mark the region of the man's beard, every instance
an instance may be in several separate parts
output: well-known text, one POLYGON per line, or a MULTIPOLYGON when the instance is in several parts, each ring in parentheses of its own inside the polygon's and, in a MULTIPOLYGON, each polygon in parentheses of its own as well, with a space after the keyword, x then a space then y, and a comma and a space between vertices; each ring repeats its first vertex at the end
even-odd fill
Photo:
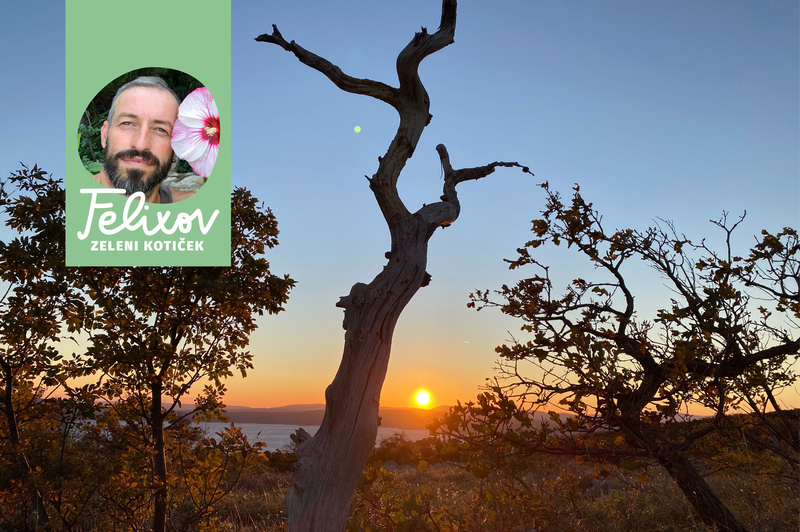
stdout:
POLYGON ((149 151, 141 152, 134 149, 128 149, 112 155, 108 149, 104 155, 103 168, 106 174, 116 189, 125 189, 125 194, 129 196, 140 191, 146 195, 163 181, 168 174, 171 166, 171 160, 161 162, 149 151), (119 164, 121 158, 134 158, 135 156, 155 165, 149 178, 142 180, 146 170, 136 168, 121 170, 119 164))

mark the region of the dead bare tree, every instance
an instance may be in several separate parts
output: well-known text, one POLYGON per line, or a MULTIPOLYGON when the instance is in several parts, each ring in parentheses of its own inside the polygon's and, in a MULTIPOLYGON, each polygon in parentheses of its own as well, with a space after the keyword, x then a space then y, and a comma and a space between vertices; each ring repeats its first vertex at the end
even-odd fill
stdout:
POLYGON ((329 61, 284 38, 274 24, 272 34, 259 35, 257 41, 275 44, 292 53, 304 64, 322 73, 343 91, 378 98, 395 108, 400 118, 398 130, 385 155, 380 157, 377 171, 368 181, 390 230, 392 250, 387 253, 388 263, 370 284, 358 283, 336 305, 344 309, 345 346, 341 364, 332 383, 326 390, 326 411, 321 426, 313 438, 300 431, 296 434, 298 462, 292 477, 293 486, 286 497, 290 531, 342 531, 344 527, 352 494, 376 439, 380 395, 388 364, 394 328, 402 311, 418 290, 431 280, 426 268, 428 242, 437 228, 451 225, 459 217, 460 207, 455 188, 461 182, 483 178, 499 167, 517 167, 532 175, 528 168, 514 162, 496 162, 480 167, 453 170, 445 147, 440 143, 436 148, 444 170, 445 184, 440 201, 424 205, 415 212, 409 211, 398 194, 397 184, 401 171, 412 156, 424 129, 431 121, 429 97, 418 74, 418 67, 424 58, 454 42, 457 0, 443 0, 440 28, 432 35, 423 27, 398 55, 396 65, 399 81, 399 89, 377 81, 351 77, 329 61))

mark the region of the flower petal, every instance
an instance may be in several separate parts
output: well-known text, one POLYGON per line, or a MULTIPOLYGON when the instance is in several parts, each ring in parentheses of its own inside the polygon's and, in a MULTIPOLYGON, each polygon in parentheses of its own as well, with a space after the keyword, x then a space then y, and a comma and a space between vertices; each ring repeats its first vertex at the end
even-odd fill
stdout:
POLYGON ((202 177, 208 177, 213 169, 218 153, 218 145, 211 145, 204 156, 193 162, 189 161, 194 171, 202 177))
POLYGON ((195 90, 186 97, 179 107, 179 116, 184 117, 196 118, 203 120, 208 117, 217 115, 217 108, 210 93, 204 86, 195 90))
POLYGON ((193 129, 198 129, 202 127, 205 123, 205 118, 200 118, 189 116, 179 115, 179 118, 186 127, 193 129))
POLYGON ((202 156, 207 150, 208 142, 203 138, 201 130, 196 128, 190 128, 183 124, 182 120, 179 118, 175 123, 173 130, 172 148, 179 157, 188 161, 195 160, 202 156))
POLYGON ((172 147, 177 155, 188 162, 196 173, 203 177, 209 177, 215 163, 218 152, 219 133, 218 129, 214 133, 213 141, 209 139, 205 128, 210 119, 217 129, 219 123, 219 117, 216 105, 208 90, 203 87, 191 92, 180 105, 178 118, 173 126, 172 139, 172 147))

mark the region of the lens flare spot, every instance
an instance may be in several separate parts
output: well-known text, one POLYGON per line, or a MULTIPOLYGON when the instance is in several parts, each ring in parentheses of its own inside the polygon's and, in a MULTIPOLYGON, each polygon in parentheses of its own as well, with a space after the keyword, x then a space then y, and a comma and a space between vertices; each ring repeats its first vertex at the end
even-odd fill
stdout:
POLYGON ((354 130, 357 134, 358 133, 361 131, 361 127, 359 126, 355 126, 354 130))

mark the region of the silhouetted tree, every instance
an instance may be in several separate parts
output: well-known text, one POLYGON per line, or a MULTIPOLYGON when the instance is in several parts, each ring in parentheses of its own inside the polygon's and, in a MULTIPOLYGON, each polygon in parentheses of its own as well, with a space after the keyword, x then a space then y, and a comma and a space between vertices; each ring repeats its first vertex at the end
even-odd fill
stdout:
POLYGON ((132 442, 130 446, 150 461, 154 486, 153 511, 154 532, 163 532, 168 510, 167 433, 179 426, 178 422, 193 413, 212 418, 222 410, 221 396, 226 392, 223 382, 235 369, 243 375, 252 367, 252 354, 246 350, 250 334, 256 327, 255 316, 281 312, 294 281, 287 276, 279 277, 271 273, 263 251, 277 244, 277 223, 272 213, 256 200, 249 191, 237 187, 232 194, 232 267, 157 267, 85 269, 83 278, 92 313, 86 317, 85 325, 91 338, 87 353, 77 362, 88 373, 101 375, 97 389, 120 428, 132 442), (194 408, 177 413, 190 389, 202 380, 208 381, 202 394, 196 398, 194 408))
POLYGON ((797 423, 791 421, 775 399, 776 392, 795 383, 798 375, 791 366, 800 352, 797 321, 800 317, 800 246, 796 229, 786 228, 774 235, 765 231, 747 256, 734 254, 730 236, 741 221, 731 224, 725 216, 713 223, 725 234, 721 251, 716 251, 704 241, 695 244, 675 231, 671 223, 642 232, 629 229, 608 232, 599 214, 581 197, 578 187, 568 205, 545 182, 547 205, 541 218, 533 221, 534 238, 519 249, 511 268, 534 267, 536 274, 498 292, 503 302, 495 303, 487 290, 474 293, 471 307, 499 307, 503 313, 522 319, 522 332, 532 339, 500 346, 500 377, 476 403, 455 406, 438 427, 440 432, 467 442, 491 462, 503 462, 505 454, 551 453, 591 456, 630 464, 640 458, 651 459, 663 466, 705 522, 725 531, 740 532, 746 529, 716 495, 690 459, 693 448, 706 437, 721 430, 731 410, 749 407, 762 416, 768 404, 777 411, 773 421, 764 424, 772 428, 770 445, 781 450, 797 473, 797 423), (629 284, 629 264, 638 258, 659 272, 674 296, 652 321, 636 315, 636 298, 629 284), (561 295, 553 286, 549 267, 537 261, 536 250, 547 243, 572 247, 599 270, 594 280, 576 278, 561 295), (551 413, 551 423, 536 423, 531 411, 552 408, 568 410, 569 417, 551 413), (682 414, 700 404, 715 414, 690 424, 682 414))
POLYGON ((321 72, 342 90, 379 99, 393 107, 399 114, 398 130, 369 184, 389 228, 392 243, 387 265, 369 284, 357 283, 336 305, 344 309, 345 346, 342 361, 336 376, 326 391, 326 412, 320 428, 313 438, 299 434, 298 463, 293 478, 293 485, 286 499, 290 530, 339 531, 343 529, 353 491, 374 444, 377 432, 380 394, 388 363, 393 332, 400 314, 419 288, 428 284, 430 276, 426 271, 428 241, 437 229, 452 224, 461 212, 455 188, 459 183, 488 176, 498 167, 522 167, 516 163, 496 162, 481 167, 453 170, 446 148, 440 144, 437 148, 444 171, 444 190, 440 200, 423 206, 415 212, 409 210, 398 195, 397 184, 401 171, 414 152, 424 129, 431 120, 429 97, 417 72, 422 60, 453 42, 456 28, 456 0, 443 0, 440 28, 431 35, 423 27, 397 57, 398 89, 377 81, 351 77, 327 60, 285 39, 274 25, 272 33, 259 36, 256 40, 274 44, 295 55, 302 63, 321 72))
POLYGON ((3 415, 0 419, 0 458, 5 466, 0 471, 0 526, 8 530, 69 529, 118 523, 137 530, 152 519, 153 530, 164 531, 170 504, 185 507, 186 501, 168 499, 169 480, 177 480, 195 508, 193 513, 180 510, 181 526, 198 521, 213 509, 259 446, 251 446, 234 427, 222 433, 218 439, 207 439, 184 422, 192 413, 208 420, 221 413, 225 377, 252 368, 252 356, 246 349, 258 315, 281 312, 294 280, 273 275, 263 252, 277 244, 277 220, 248 190, 234 189, 232 200, 231 268, 65 268, 64 184, 38 168, 24 168, 0 183, 0 214, 20 236, 0 244, 0 278, 4 283, 0 306, 0 379, 3 415), (88 334, 87 353, 64 357, 57 348, 64 332, 88 334), (193 408, 177 411, 191 388, 203 379, 209 381, 193 408), (96 382, 76 387, 71 378, 97 376, 96 382), (167 457, 176 458, 172 478, 168 477, 167 457), (51 395, 59 388, 67 397, 51 395))
MULTIPOLYGON (((64 265, 64 191, 61 183, 36 166, 30 169, 23 165, 23 169, 12 174, 0 183, 0 213, 6 224, 20 234, 8 242, 0 241, 0 277, 3 283, 0 299, 0 379, 3 417, 0 423, 0 441, 4 456, 10 456, 16 464, 17 474, 6 478, 4 482, 20 484, 31 498, 32 520, 22 516, 20 526, 34 528, 49 521, 41 484, 35 467, 29 462, 30 442, 25 432, 25 425, 46 415, 42 395, 58 383, 60 356, 55 346, 62 331, 62 319, 65 308, 79 300, 68 279, 68 272, 64 265)), ((79 323, 68 321, 68 330, 75 331, 79 323)), ((21 515, 28 514, 23 503, 21 515)))

